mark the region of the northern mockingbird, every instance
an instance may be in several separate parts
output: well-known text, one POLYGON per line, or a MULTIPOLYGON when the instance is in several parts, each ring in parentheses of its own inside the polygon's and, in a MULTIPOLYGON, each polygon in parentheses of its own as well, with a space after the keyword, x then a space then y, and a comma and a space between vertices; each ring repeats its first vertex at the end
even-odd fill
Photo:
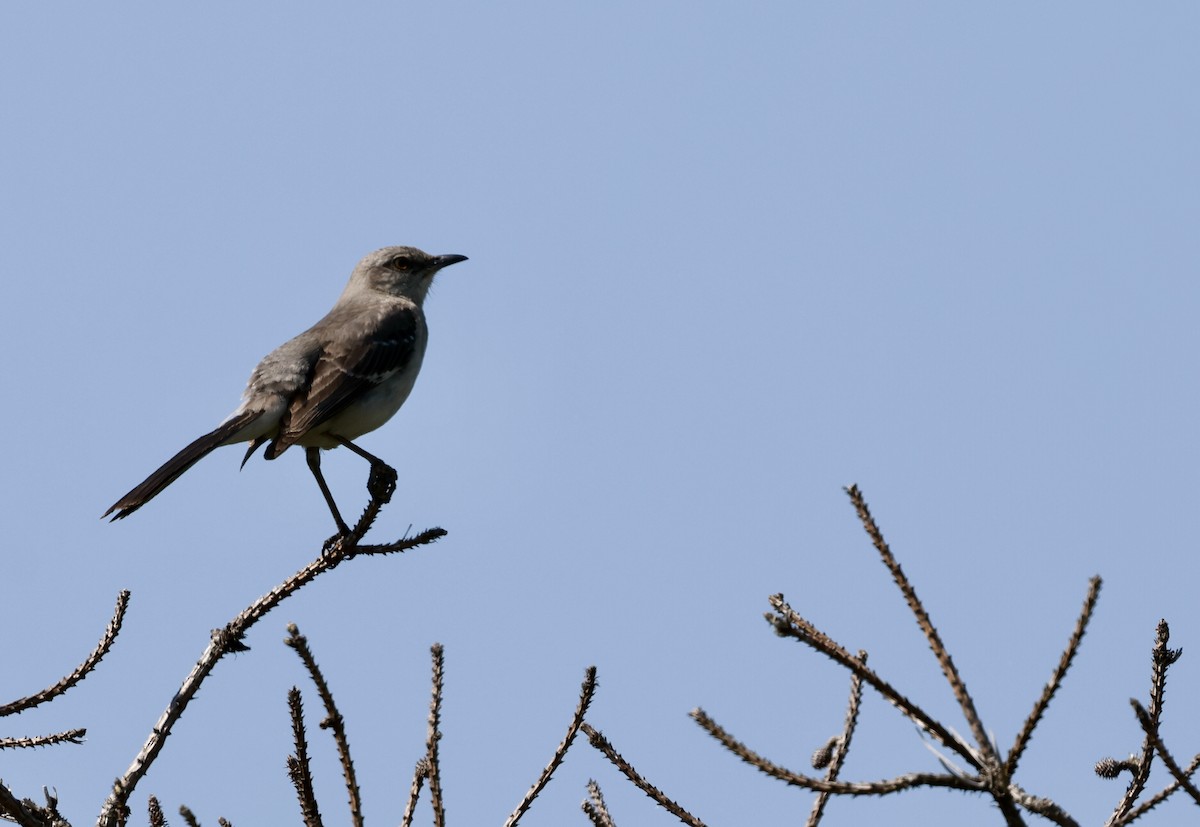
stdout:
POLYGON ((320 450, 344 446, 371 462, 370 492, 390 496, 397 472, 350 441, 381 426, 396 413, 411 392, 424 356, 428 333, 422 305, 435 274, 442 268, 466 260, 462 255, 433 256, 413 247, 393 246, 370 253, 357 264, 344 291, 328 314, 309 329, 272 351, 253 370, 239 407, 213 431, 193 441, 102 514, 115 520, 125 518, 152 499, 204 456, 220 446, 249 441, 242 465, 265 443, 265 459, 273 460, 294 444, 305 448, 308 463, 342 535, 350 534, 320 470, 320 450))

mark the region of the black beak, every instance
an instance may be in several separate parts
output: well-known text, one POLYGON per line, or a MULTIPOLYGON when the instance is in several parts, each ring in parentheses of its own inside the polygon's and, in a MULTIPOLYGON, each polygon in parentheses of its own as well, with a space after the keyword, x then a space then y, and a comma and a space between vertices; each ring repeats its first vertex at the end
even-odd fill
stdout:
POLYGON ((447 266, 468 260, 468 256, 453 254, 434 256, 434 261, 435 267, 439 270, 447 266))

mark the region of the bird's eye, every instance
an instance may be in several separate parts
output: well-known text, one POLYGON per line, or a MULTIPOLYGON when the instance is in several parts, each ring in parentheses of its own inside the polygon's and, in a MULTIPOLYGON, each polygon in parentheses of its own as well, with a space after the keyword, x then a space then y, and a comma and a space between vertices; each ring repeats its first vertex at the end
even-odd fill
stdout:
POLYGON ((401 272, 408 272, 412 267, 412 261, 408 255, 399 255, 390 260, 389 264, 392 269, 401 272))

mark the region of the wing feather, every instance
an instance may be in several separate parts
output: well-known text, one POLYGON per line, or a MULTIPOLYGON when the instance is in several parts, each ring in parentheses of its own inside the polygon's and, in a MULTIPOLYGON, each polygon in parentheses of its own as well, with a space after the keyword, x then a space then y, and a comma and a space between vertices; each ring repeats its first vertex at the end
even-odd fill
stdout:
POLYGON ((347 336, 329 343, 316 361, 307 392, 293 397, 281 421, 279 434, 267 449, 267 458, 274 458, 309 432, 332 419, 364 395, 405 368, 414 357, 418 332, 418 316, 412 308, 402 308, 389 312, 386 316, 367 324, 362 335, 347 336))

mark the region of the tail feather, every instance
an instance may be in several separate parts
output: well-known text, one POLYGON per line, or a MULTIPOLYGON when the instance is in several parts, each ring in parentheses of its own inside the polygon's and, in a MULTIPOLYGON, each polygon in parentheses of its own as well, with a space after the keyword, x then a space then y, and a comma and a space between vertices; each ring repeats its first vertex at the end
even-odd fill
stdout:
POLYGON ((193 441, 155 471, 144 481, 121 498, 102 515, 102 519, 115 512, 112 521, 125 518, 156 496, 192 466, 247 425, 262 415, 262 411, 244 413, 227 421, 213 431, 193 441))

